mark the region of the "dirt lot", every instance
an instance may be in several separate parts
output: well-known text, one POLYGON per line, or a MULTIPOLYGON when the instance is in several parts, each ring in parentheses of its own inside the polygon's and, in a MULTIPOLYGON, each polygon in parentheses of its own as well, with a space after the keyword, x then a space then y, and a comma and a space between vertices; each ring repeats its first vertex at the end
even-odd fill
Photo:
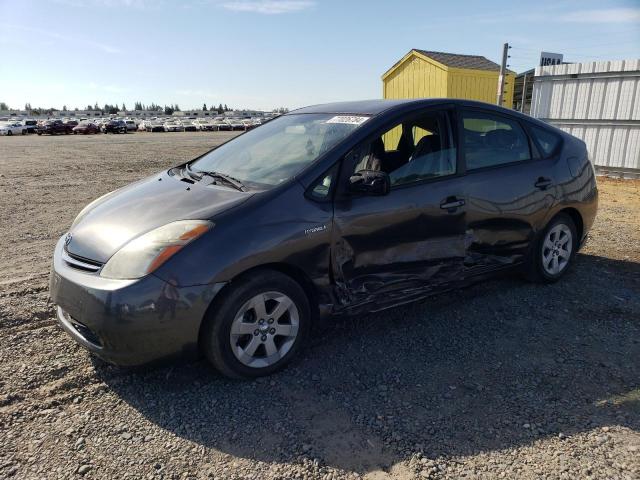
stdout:
POLYGON ((146 370, 127 371, 100 363, 72 342, 57 325, 47 293, 47 276, 53 247, 83 205, 107 191, 201 153, 231 135, 222 133, 142 134, 118 136, 0 138, 0 450, 0 478, 217 478, 221 479, 454 478, 640 478, 640 182, 601 179, 601 209, 590 241, 565 279, 552 286, 531 285, 511 276, 377 315, 338 321, 315 337, 299 361, 281 374, 254 382, 234 382, 219 377, 203 362, 146 370))

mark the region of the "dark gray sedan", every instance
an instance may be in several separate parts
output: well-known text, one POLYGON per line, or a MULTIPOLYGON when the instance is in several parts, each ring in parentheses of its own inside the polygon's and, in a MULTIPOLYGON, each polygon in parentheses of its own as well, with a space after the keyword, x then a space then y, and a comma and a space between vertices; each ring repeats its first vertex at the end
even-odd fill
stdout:
POLYGON ((284 367, 301 349, 314 323, 335 315, 378 311, 481 280, 508 269, 517 269, 533 281, 554 282, 567 272, 593 223, 598 204, 595 176, 583 142, 546 124, 510 110, 470 101, 440 99, 340 103, 304 108, 282 116, 236 138, 194 160, 166 170, 101 197, 83 209, 55 248, 50 288, 61 326, 80 344, 103 359, 121 365, 136 365, 167 357, 203 354, 223 374, 234 377, 257 377, 284 367))

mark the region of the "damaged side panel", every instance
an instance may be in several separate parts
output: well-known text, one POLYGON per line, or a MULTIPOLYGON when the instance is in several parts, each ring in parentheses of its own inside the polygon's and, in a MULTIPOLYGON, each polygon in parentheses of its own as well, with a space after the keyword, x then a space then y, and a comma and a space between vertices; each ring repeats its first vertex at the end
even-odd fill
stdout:
POLYGON ((463 209, 453 212, 441 209, 440 202, 459 187, 458 178, 444 182, 420 185, 394 190, 386 197, 360 197, 337 200, 335 205, 332 241, 332 267, 338 303, 336 310, 356 311, 361 310, 374 311, 418 299, 439 290, 444 289, 464 279, 464 261, 470 237, 465 228, 465 214, 463 209))

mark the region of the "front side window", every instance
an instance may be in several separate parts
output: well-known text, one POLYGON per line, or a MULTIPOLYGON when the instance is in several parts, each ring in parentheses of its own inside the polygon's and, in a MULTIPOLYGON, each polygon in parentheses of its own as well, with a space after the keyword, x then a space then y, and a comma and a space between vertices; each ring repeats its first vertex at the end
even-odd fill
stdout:
POLYGON ((462 112, 463 126, 462 138, 464 143, 464 155, 467 170, 472 170, 499 165, 528 160, 531 158, 528 139, 522 127, 514 120, 488 113, 462 112))
POLYGON ((334 180, 337 174, 338 168, 338 163, 331 168, 315 182, 312 186, 310 190, 310 196, 317 200, 324 200, 328 198, 330 194, 332 185, 334 184, 334 180))
POLYGON ((389 174, 392 187, 455 174, 456 170, 456 150, 451 138, 447 111, 438 111, 422 115, 394 126, 382 135, 354 150, 356 157, 354 173, 364 170, 380 170, 389 174))
POLYGON ((331 114, 292 114, 282 116, 242 135, 207 154, 192 164, 191 168, 195 171, 219 172, 238 179, 244 183, 262 188, 277 185, 287 180, 301 171, 353 132, 369 118, 365 116, 351 116, 331 114))

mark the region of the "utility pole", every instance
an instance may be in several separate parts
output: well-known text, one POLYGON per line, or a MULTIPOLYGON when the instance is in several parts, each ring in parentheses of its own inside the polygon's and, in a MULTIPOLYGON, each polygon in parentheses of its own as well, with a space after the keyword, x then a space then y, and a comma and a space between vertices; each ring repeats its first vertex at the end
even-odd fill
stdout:
POLYGON ((525 72, 523 79, 523 84, 522 97, 520 109, 520 112, 524 113, 527 93, 527 75, 525 72))
POLYGON ((498 82, 497 97, 497 105, 502 106, 503 102, 504 89, 505 79, 506 70, 508 57, 509 57, 508 52, 511 47, 506 42, 503 46, 503 53, 498 82))

